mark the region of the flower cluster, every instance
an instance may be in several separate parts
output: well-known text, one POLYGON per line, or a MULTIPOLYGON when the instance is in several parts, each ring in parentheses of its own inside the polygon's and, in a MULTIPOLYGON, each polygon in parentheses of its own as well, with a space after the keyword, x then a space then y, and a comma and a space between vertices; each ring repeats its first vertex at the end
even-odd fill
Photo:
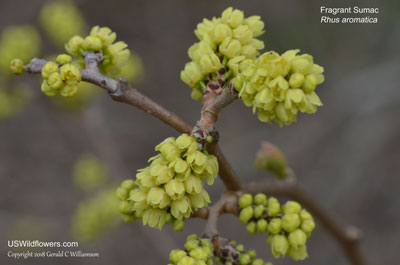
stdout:
POLYGON ((264 48, 264 43, 256 38, 264 33, 264 25, 259 16, 252 16, 245 18, 242 11, 230 7, 221 13, 221 17, 215 17, 210 20, 206 19, 202 22, 198 24, 195 34, 200 41, 191 46, 188 51, 188 55, 192 61, 186 64, 184 70, 181 71, 181 79, 193 89, 192 98, 199 100, 202 98, 204 88, 208 85, 212 89, 223 88, 225 83, 224 79, 230 79, 231 68, 236 66, 238 60, 249 59, 253 59, 260 53, 257 51, 264 48), (222 78, 215 73, 219 73, 224 76, 222 78))
POLYGON ((104 57, 103 61, 99 67, 100 71, 104 73, 112 73, 119 72, 122 64, 126 62, 130 55, 130 52, 127 48, 127 44, 122 41, 114 42, 117 36, 115 32, 112 32, 110 28, 104 27, 95 26, 91 30, 89 35, 84 38, 76 35, 71 38, 65 46, 68 53, 75 57, 80 58, 84 57, 85 52, 101 52, 104 57))
POLYGON ((20 58, 24 62, 29 60, 39 54, 41 44, 40 37, 38 32, 33 26, 27 25, 23 25, 21 26, 9 26, 5 28, 1 35, 0 40, 0 73, 5 75, 10 73, 10 63, 12 59, 16 58, 20 58))
POLYGON ((51 2, 47 2, 42 8, 40 12, 39 19, 40 24, 49 37, 56 43, 59 45, 62 45, 70 39, 73 35, 77 34, 81 34, 86 31, 87 27, 82 14, 76 6, 72 2, 58 1, 51 2))
POLYGON ((73 172, 74 182, 77 187, 82 190, 86 191, 90 191, 100 187, 107 181, 108 175, 107 169, 105 165, 95 156, 91 154, 82 154, 77 160, 74 165, 73 172))
POLYGON ((183 134, 177 138, 171 137, 167 138, 154 149, 160 153, 149 159, 150 165, 143 169, 139 170, 136 176, 136 188, 132 188, 129 193, 123 196, 127 201, 127 209, 128 205, 134 213, 140 213, 144 224, 161 229, 164 224, 167 220, 168 212, 174 218, 178 220, 189 217, 194 210, 207 206, 210 201, 207 191, 203 187, 205 179, 209 185, 213 184, 214 180, 218 173, 218 163, 216 158, 200 148, 194 138, 186 134, 183 134))
POLYGON ((167 265, 212 265, 213 247, 212 243, 209 240, 205 239, 198 238, 198 236, 194 234, 187 236, 185 246, 185 250, 176 249, 171 251, 169 258, 171 263, 167 265))
POLYGON ((223 248, 218 255, 215 256, 214 261, 215 264, 234 265, 273 265, 269 262, 265 262, 261 259, 256 257, 256 250, 251 250, 245 251, 243 244, 238 244, 234 241, 230 241, 229 244, 222 247, 223 248))
POLYGON ((78 84, 81 80, 82 76, 80 70, 77 66, 73 64, 71 56, 64 54, 60 54, 62 55, 57 56, 56 63, 51 61, 44 65, 41 72, 43 80, 41 87, 42 92, 49 96, 55 96, 59 94, 65 97, 71 97, 75 95, 78 91, 78 84))
POLYGON ((118 225, 120 221, 118 209, 118 200, 116 199, 114 189, 107 189, 97 194, 94 198, 81 202, 73 218, 72 225, 72 231, 74 236, 78 239, 87 242, 93 241, 97 239, 106 232, 118 225))
POLYGON ((285 256, 287 252, 294 260, 303 260, 308 256, 306 246, 306 241, 315 227, 313 217, 295 201, 287 201, 282 207, 276 198, 271 197, 267 199, 266 194, 258 194, 254 197, 249 194, 245 194, 240 197, 238 204, 241 210, 239 217, 240 221, 247 224, 247 231, 253 235, 257 232, 262 233, 268 232, 267 242, 271 245, 271 250, 274 257, 285 256))
POLYGON ((244 59, 237 64, 236 75, 232 82, 239 93, 239 96, 246 106, 252 106, 260 121, 270 123, 273 121, 277 123, 281 126, 290 124, 296 121, 298 112, 309 113, 315 113, 318 107, 323 105, 315 91, 317 85, 324 81, 323 67, 313 63, 313 56, 306 54, 298 55, 299 50, 290 50, 281 55, 275 52, 267 52, 254 59, 244 59))

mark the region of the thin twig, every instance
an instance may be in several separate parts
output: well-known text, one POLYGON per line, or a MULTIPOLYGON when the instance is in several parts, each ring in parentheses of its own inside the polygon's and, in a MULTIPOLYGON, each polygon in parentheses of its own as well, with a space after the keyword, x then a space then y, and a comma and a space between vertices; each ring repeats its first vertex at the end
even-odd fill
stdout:
POLYGON ((261 182, 255 182, 247 185, 244 191, 254 194, 259 193, 263 193, 274 196, 285 196, 297 201, 315 217, 339 244, 353 265, 366 265, 363 256, 358 247, 358 234, 356 228, 352 227, 347 227, 343 225, 333 216, 330 213, 327 209, 318 203, 302 185, 292 181, 290 182, 280 182, 265 181, 261 182))

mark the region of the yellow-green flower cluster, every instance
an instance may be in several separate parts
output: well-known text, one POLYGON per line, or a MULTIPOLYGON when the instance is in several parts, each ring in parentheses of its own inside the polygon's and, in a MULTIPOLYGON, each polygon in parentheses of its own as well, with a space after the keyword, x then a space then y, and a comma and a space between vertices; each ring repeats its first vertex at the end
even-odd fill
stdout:
POLYGON ((281 55, 275 52, 267 52, 263 54, 255 59, 245 59, 238 62, 235 70, 236 76, 232 81, 242 100, 246 106, 252 106, 260 121, 271 123, 273 121, 277 123, 281 126, 290 124, 296 121, 298 112, 309 113, 316 113, 317 107, 323 105, 315 91, 316 87, 324 81, 323 68, 313 62, 313 56, 306 54, 298 55, 299 50, 290 50, 281 55))
POLYGON ((245 251, 243 244, 238 244, 234 241, 230 241, 228 245, 222 246, 221 253, 217 253, 220 255, 216 255, 214 259, 214 264, 235 265, 273 265, 269 262, 265 262, 261 259, 256 257, 256 250, 251 250, 245 251))
POLYGON ((72 220, 72 234, 79 240, 87 242, 93 241, 99 238, 105 233, 119 224, 120 221, 118 209, 118 201, 115 195, 114 189, 107 189, 99 193, 94 197, 85 201, 81 202, 72 220))
POLYGON ((198 238, 198 236, 194 234, 188 236, 186 240, 185 246, 185 250, 177 249, 171 251, 169 258, 170 262, 172 262, 167 265, 213 265, 212 259, 213 255, 213 245, 209 240, 205 239, 198 238))
POLYGON ((76 6, 72 2, 66 1, 54 1, 48 2, 42 7, 39 17, 40 24, 45 31, 52 40, 59 45, 62 45, 70 39, 73 35, 78 34, 83 34, 86 30, 87 27, 82 14, 76 6))
POLYGON ((249 59, 253 59, 260 53, 257 51, 264 48, 264 43, 256 38, 264 33, 264 25, 259 16, 251 16, 246 19, 242 11, 230 7, 222 12, 221 17, 214 17, 210 20, 206 19, 202 22, 198 24, 195 33, 199 41, 191 46, 188 51, 188 55, 192 61, 186 64, 184 69, 181 73, 181 79, 194 89, 192 96, 196 99, 200 99, 203 93, 204 85, 208 85, 202 81, 212 81, 204 79, 209 78, 217 82, 216 76, 209 76, 209 74, 217 72, 222 68, 227 69, 231 69, 230 65, 234 65, 237 60, 249 59))
MULTIPOLYGON (((135 210, 134 207, 135 202, 129 199, 131 194, 135 193, 135 189, 136 185, 134 181, 129 178, 121 183, 116 192, 117 196, 120 201, 119 209, 122 215, 122 219, 126 222, 133 222, 143 217, 144 210, 140 209, 135 210)), ((179 220, 173 217, 171 213, 167 213, 165 220, 165 224, 171 224, 174 231, 182 231, 185 226, 185 220, 179 220)))
POLYGON ((77 35, 72 37, 65 46, 68 53, 75 57, 79 58, 83 58, 85 52, 102 52, 104 59, 99 68, 103 73, 115 72, 115 67, 121 67, 122 64, 126 62, 130 55, 130 52, 127 48, 127 44, 122 41, 114 42, 117 36, 115 32, 112 32, 110 28, 96 26, 91 29, 89 36, 83 38, 77 35))
POLYGON ((247 231, 253 235, 257 232, 264 233, 269 233, 267 241, 271 246, 271 250, 274 257, 285 256, 287 252, 294 260, 304 260, 308 255, 306 245, 307 238, 311 236, 311 233, 315 227, 315 223, 311 214, 302 208, 300 204, 294 201, 287 201, 282 207, 276 198, 271 197, 267 199, 266 194, 258 194, 254 197, 250 194, 245 194, 240 197, 238 203, 241 210, 239 217, 240 221, 247 224, 247 231))
POLYGON ((91 154, 82 154, 76 161, 73 170, 73 175, 75 184, 78 188, 82 190, 87 191, 93 190, 100 187, 106 182, 108 175, 107 169, 105 165, 95 156, 91 154))
POLYGON ((56 62, 49 62, 44 65, 41 72, 43 80, 41 87, 42 92, 49 96, 55 96, 59 94, 65 97, 71 97, 75 95, 78 91, 78 84, 81 80, 82 76, 80 70, 76 65, 72 64, 72 59, 70 55, 62 54, 57 57, 56 62))
POLYGON ((191 213, 200 208, 207 206, 210 201, 207 191, 203 188, 205 179, 210 186, 218 174, 218 163, 216 158, 200 148, 198 144, 194 138, 186 134, 176 137, 170 137, 166 139, 154 149, 160 153, 149 159, 150 165, 143 169, 138 170, 136 177, 136 182, 137 188, 130 191, 128 201, 131 201, 133 211, 142 211, 142 224, 161 229, 167 219, 168 212, 177 220, 190 217, 191 213))
POLYGON ((37 30, 33 26, 27 25, 22 25, 20 26, 9 26, 5 28, 1 35, 0 40, 0 73, 5 75, 10 73, 10 62, 15 58, 19 58, 24 62, 28 61, 39 54, 40 48, 41 43, 39 34, 37 30))

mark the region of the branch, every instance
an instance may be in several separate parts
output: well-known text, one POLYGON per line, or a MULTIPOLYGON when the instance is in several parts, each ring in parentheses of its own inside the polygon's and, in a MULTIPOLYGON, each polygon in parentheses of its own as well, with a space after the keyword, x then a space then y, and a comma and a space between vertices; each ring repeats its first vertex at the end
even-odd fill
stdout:
POLYGON ((285 196, 294 199, 304 206, 324 227, 339 244, 342 248, 352 265, 364 265, 366 264, 358 246, 359 233, 357 229, 353 227, 346 227, 336 220, 336 218, 330 214, 328 210, 318 203, 301 184, 296 183, 295 181, 285 182, 277 182, 265 181, 263 182, 258 182, 250 183, 245 189, 245 191, 253 194, 260 193, 264 193, 268 195, 279 196, 285 196))
MULTIPOLYGON (((102 60, 102 55, 98 53, 89 53, 85 55, 86 69, 80 69, 82 76, 82 80, 99 86, 105 89, 113 100, 127 104, 136 107, 153 116, 175 129, 179 132, 184 133, 191 133, 192 127, 175 114, 169 111, 160 105, 144 95, 135 89, 131 88, 124 78, 117 81, 100 73, 97 67, 102 60)), ((214 143, 209 146, 209 152, 217 157, 220 166, 219 175, 226 187, 231 190, 239 190, 242 186, 240 179, 233 170, 220 149, 217 143, 214 143)), ((210 105, 210 110, 218 114, 222 108, 234 100, 232 95, 227 94, 230 90, 225 93, 223 93, 217 97, 214 103, 210 105)), ((42 68, 47 62, 46 60, 35 58, 26 66, 26 72, 33 74, 40 74, 42 68)))

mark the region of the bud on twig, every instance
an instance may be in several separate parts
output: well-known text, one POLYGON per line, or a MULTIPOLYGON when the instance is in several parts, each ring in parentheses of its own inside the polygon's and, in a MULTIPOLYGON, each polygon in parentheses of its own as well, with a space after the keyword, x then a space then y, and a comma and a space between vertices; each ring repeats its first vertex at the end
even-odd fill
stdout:
POLYGON ((286 179, 289 175, 289 171, 286 158, 282 151, 277 147, 269 142, 263 141, 261 144, 261 148, 257 154, 256 159, 254 164, 258 169, 268 171, 276 177, 282 179, 286 179))

